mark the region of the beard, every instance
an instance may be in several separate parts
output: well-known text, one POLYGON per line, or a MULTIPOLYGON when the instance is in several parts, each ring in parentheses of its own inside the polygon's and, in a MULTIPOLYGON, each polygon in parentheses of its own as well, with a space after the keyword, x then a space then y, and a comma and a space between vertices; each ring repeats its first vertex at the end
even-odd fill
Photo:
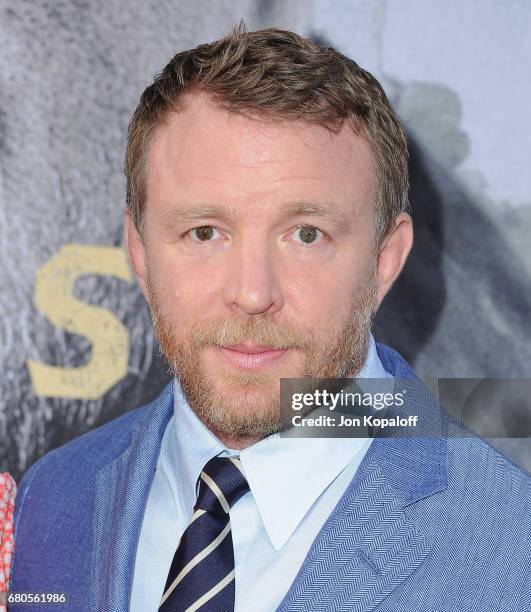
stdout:
POLYGON ((295 321, 277 321, 270 315, 240 315, 221 319, 197 321, 184 339, 177 334, 174 321, 164 312, 162 300, 150 281, 150 274, 146 276, 148 302, 155 334, 172 374, 176 377, 190 406, 205 425, 222 441, 230 440, 236 446, 243 442, 251 443, 288 428, 289 424, 281 417, 280 378, 347 378, 356 376, 365 363, 376 300, 377 285, 374 267, 363 287, 352 294, 348 319, 324 341, 295 321), (246 341, 278 349, 291 348, 304 352, 304 360, 298 371, 269 373, 233 370, 221 373, 215 380, 201 363, 201 353, 207 348, 236 345, 246 341))

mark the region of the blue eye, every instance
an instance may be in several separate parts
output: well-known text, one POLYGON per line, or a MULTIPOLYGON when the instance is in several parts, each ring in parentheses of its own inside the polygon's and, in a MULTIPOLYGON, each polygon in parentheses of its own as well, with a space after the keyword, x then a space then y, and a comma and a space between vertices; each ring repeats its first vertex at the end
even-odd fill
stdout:
POLYGON ((305 244, 314 244, 319 234, 324 235, 322 231, 317 228, 313 226, 307 225, 303 225, 296 228, 295 232, 300 232, 301 242, 305 244))

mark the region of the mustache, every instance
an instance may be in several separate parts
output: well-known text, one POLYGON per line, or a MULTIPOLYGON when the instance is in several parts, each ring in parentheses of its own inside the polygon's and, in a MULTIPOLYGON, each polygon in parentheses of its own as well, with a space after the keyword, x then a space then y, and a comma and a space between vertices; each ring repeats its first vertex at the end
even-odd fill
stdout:
POLYGON ((250 342, 278 349, 294 348, 307 349, 315 345, 315 339, 311 333, 295 324, 281 324, 269 318, 252 316, 254 318, 234 318, 214 320, 204 320, 195 324, 192 328, 190 334, 190 340, 196 347, 203 348, 214 345, 219 346, 227 346, 236 345, 243 342, 250 342))

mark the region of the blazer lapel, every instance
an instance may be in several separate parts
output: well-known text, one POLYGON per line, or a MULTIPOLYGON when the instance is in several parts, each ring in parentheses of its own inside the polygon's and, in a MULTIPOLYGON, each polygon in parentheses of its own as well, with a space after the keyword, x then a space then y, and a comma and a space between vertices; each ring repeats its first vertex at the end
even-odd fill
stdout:
POLYGON ((444 434, 445 425, 435 401, 417 377, 409 380, 399 379, 395 380, 395 392, 404 390, 409 400, 401 411, 423 416, 426 436, 410 437, 390 435, 374 438, 353 480, 314 541, 302 566, 287 594, 277 610, 283 612, 290 610, 368 612, 373 610, 418 568, 432 548, 434 535, 424 523, 418 523, 411 519, 407 507, 420 499, 446 489, 446 440, 444 434))
POLYGON ((96 477, 93 534, 92 576, 93 590, 93 610, 128 611, 136 549, 144 511, 158 459, 162 437, 167 424, 173 412, 173 380, 166 387, 158 398, 148 407, 144 416, 133 428, 130 445, 112 461, 100 469, 96 477))

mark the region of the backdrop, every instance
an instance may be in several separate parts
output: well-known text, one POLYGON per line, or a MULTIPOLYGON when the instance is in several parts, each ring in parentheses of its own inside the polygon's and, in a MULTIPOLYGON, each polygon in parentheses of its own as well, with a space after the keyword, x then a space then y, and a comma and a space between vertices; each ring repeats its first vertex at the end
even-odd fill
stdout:
MULTIPOLYGON (((399 350, 423 377, 507 378, 530 377, 531 227, 530 171, 531 5, 523 0, 501 3, 491 0, 424 2, 420 0, 295 0, 278 2, 261 0, 134 0, 0 1, 0 471, 9 470, 17 477, 43 453, 155 397, 169 378, 152 335, 147 307, 133 282, 122 247, 124 181, 121 171, 127 124, 141 92, 174 53, 225 34, 243 17, 250 29, 276 25, 333 45, 373 73, 381 82, 407 128, 411 146, 412 200, 417 241, 405 270, 378 314, 374 336, 399 350)), ((494 441, 515 460, 531 469, 531 418, 515 424, 522 437, 494 441)), ((487 393, 479 407, 502 421, 505 406, 487 393)))

